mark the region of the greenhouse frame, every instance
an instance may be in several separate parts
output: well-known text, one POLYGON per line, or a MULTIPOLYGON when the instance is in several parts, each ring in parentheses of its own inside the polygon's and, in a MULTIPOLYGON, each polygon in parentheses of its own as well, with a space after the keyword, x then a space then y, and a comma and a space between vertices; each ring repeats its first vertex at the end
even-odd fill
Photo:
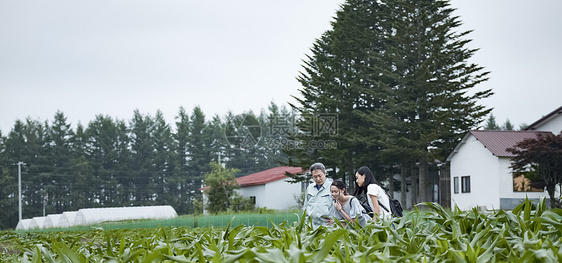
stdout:
POLYGON ((65 228, 75 226, 82 226, 111 221, 131 220, 142 219, 168 219, 178 217, 174 208, 168 205, 162 206, 151 206, 129 207, 94 208, 81 209, 77 211, 70 211, 59 214, 53 214, 43 217, 35 217, 31 219, 23 219, 18 222, 15 230, 27 230, 53 228, 65 228))

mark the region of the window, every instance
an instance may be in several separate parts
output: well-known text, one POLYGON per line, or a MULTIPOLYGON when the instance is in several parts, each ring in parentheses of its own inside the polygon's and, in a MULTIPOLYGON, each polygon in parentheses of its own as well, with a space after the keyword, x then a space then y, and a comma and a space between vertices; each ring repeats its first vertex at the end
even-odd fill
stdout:
POLYGON ((256 202, 256 197, 254 196, 250 196, 250 200, 255 206, 256 202))
POLYGON ((459 193, 459 177, 457 176, 458 177, 454 177, 454 193, 457 194, 459 193))
POLYGON ((514 173, 513 178, 513 191, 516 192, 543 192, 544 190, 544 183, 540 182, 536 182, 534 183, 530 180, 523 174, 515 175, 514 173))
POLYGON ((470 193, 470 176, 462 176, 461 179, 461 189, 462 193, 470 193))

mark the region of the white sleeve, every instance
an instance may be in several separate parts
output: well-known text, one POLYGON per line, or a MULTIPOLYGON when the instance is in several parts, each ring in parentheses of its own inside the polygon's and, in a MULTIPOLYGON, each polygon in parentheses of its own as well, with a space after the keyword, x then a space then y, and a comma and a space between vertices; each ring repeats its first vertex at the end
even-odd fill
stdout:
MULTIPOLYGON (((376 184, 369 184, 367 188, 367 194, 369 195, 376 196, 379 202, 385 206, 387 208, 380 207, 381 215, 388 215, 390 211, 386 211, 386 209, 390 209, 388 198, 386 195, 386 193, 382 188, 382 187, 376 184)), ((374 210, 374 207, 372 203, 371 206, 374 210)), ((369 201, 371 201, 369 197, 369 201)))
POLYGON ((367 188, 367 194, 370 195, 375 196, 380 200, 382 196, 381 194, 382 192, 382 188, 379 186, 375 184, 369 184, 367 188))

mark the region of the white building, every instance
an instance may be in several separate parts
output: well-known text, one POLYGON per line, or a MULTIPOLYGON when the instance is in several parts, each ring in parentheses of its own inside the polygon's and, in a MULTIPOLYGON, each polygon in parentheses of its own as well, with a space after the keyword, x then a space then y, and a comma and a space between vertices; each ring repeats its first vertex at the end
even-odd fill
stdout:
POLYGON ((447 159, 450 163, 451 201, 452 206, 458 206, 462 211, 477 207, 489 210, 494 209, 512 209, 527 198, 537 200, 541 197, 548 198, 548 193, 543 189, 535 189, 529 185, 529 181, 522 177, 514 178, 510 166, 513 155, 505 150, 528 138, 535 138, 542 134, 559 134, 562 130, 562 106, 554 111, 532 124, 523 131, 493 131, 473 130, 468 132, 447 159))
POLYGON ((240 186, 239 192, 242 196, 247 197, 254 201, 255 207, 266 207, 270 209, 285 210, 298 206, 295 196, 299 196, 302 191, 302 183, 290 183, 286 181, 291 178, 285 175, 286 172, 294 174, 303 173, 302 168, 298 167, 277 167, 256 173, 237 178, 237 181, 240 186))

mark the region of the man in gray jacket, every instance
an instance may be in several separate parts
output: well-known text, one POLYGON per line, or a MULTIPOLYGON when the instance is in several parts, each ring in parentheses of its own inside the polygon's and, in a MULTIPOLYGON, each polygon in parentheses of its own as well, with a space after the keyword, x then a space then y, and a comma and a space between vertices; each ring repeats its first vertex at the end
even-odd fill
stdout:
POLYGON ((306 190, 304 204, 303 208, 306 212, 306 222, 312 221, 312 225, 315 230, 317 228, 321 225, 326 225, 326 218, 334 204, 334 202, 330 192, 330 188, 332 181, 330 178, 326 178, 326 173, 325 166, 321 163, 315 163, 309 168, 314 182, 309 185, 306 190))

